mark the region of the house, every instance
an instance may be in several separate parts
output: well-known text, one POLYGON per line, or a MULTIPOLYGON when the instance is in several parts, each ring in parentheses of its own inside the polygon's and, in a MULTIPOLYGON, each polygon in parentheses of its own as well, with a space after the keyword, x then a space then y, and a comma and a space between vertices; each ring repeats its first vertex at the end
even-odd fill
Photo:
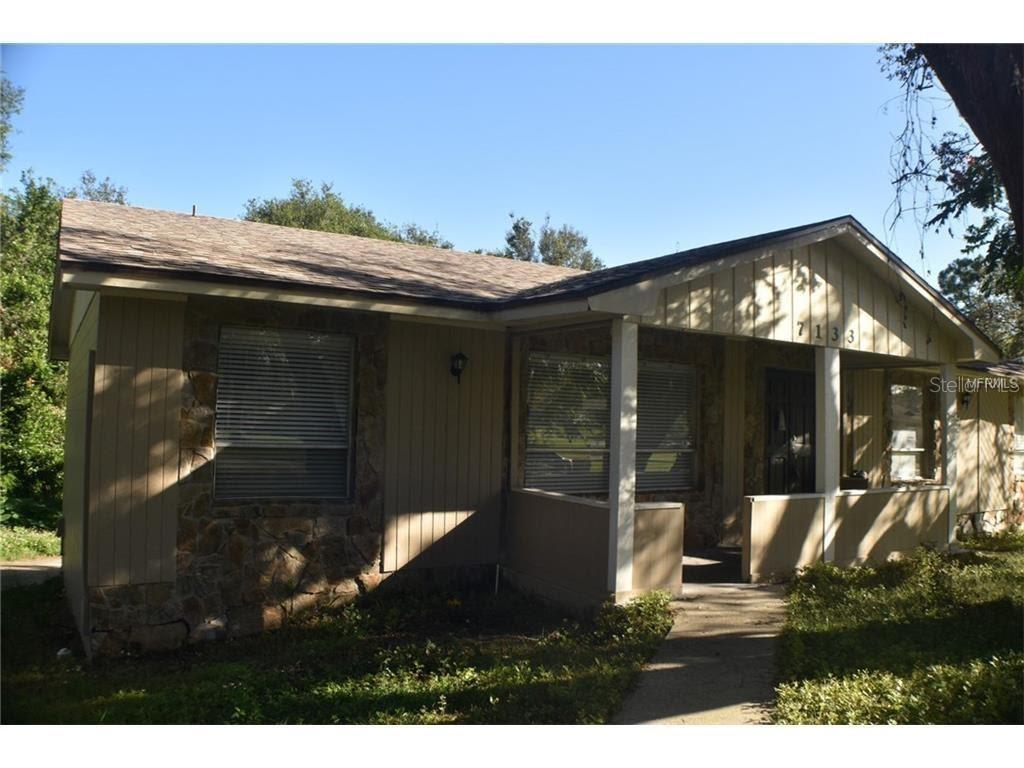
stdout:
POLYGON ((818 560, 847 564, 878 560, 922 542, 949 543, 964 521, 998 523, 1021 512, 1014 460, 1024 456, 1021 375, 969 321, 850 216, 587 273, 429 247, 68 199, 63 204, 50 332, 53 358, 70 361, 64 504, 64 578, 76 620, 89 652, 172 647, 188 641, 256 632, 318 607, 342 603, 383 584, 445 584, 451 578, 499 579, 578 609, 656 588, 679 590, 684 545, 742 544, 745 579, 779 576, 818 560))

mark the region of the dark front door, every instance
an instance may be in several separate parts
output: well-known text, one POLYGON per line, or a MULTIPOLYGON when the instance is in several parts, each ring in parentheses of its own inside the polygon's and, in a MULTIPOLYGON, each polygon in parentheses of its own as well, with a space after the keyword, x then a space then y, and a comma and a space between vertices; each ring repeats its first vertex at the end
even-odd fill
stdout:
POLYGON ((805 372, 778 370, 768 370, 766 374, 766 405, 765 409, 766 427, 766 494, 780 494, 810 492, 814 491, 815 477, 814 454, 815 408, 814 374, 805 372))

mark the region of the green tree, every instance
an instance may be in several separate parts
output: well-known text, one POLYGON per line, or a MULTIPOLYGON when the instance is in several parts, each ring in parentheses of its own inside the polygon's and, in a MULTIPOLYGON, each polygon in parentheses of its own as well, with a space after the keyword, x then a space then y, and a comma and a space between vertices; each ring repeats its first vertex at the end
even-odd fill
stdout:
POLYGON ((536 244, 532 231, 533 223, 524 217, 516 217, 513 212, 508 215, 512 221, 510 229, 506 233, 505 238, 506 246, 500 254, 506 258, 522 261, 537 261, 536 244))
POLYGON ((126 192, 108 179, 99 182, 92 172, 85 172, 77 188, 63 190, 51 179, 41 179, 28 172, 21 175, 20 186, 0 195, 0 248, 4 267, 0 279, 0 391, 0 449, 4 458, 0 484, 5 518, 18 517, 18 522, 53 526, 58 518, 62 486, 64 413, 66 390, 66 365, 48 360, 48 325, 61 200, 64 196, 123 203, 126 192))
MULTIPOLYGON (((887 77, 901 86, 901 105, 906 117, 904 128, 895 143, 892 158, 895 193, 893 223, 905 216, 913 216, 922 230, 947 231, 952 237, 954 222, 964 224, 964 259, 958 259, 939 275, 940 288, 985 332, 1004 346, 1007 354, 1022 355, 1018 333, 1006 328, 1003 319, 1008 316, 992 311, 994 307, 1018 307, 1024 304, 1024 252, 1021 245, 1019 202, 1008 198, 1007 179, 1019 197, 1022 155, 1005 149, 1020 145, 1021 122, 1018 107, 1016 120, 1006 120, 1000 128, 991 117, 1008 104, 1021 103, 1020 66, 1015 82, 993 58, 1009 62, 1009 73, 1013 68, 1013 51, 994 50, 1000 46, 968 46, 971 50, 961 51, 959 46, 892 45, 882 46, 880 64, 887 77), (950 100, 940 88, 944 83, 953 85, 953 102, 975 130, 980 130, 1000 152, 998 164, 986 145, 969 131, 947 132, 936 138, 929 133, 937 121, 936 104, 948 104, 950 100), (975 70, 987 66, 999 95, 989 94, 990 87, 979 85, 973 95, 965 91, 962 72, 975 70), (980 103, 987 99, 1000 102, 995 111, 980 103), (933 64, 943 69, 941 83, 933 64)), ((977 80, 977 74, 967 77, 970 82, 977 80)))
POLYGON ((938 275, 940 289, 954 304, 993 340, 998 344, 1009 358, 1024 358, 1024 304, 1005 293, 984 289, 985 284, 1004 282, 1000 275, 992 279, 987 273, 989 263, 983 257, 963 257, 955 260, 938 275))
POLYGON ((0 73, 0 172, 4 172, 11 157, 8 143, 13 127, 12 122, 14 115, 20 113, 22 106, 24 94, 23 90, 14 86, 7 78, 0 73))
POLYGON ((377 218, 371 210, 360 206, 347 204, 333 189, 333 185, 325 182, 317 189, 307 179, 293 179, 289 195, 283 198, 251 199, 247 202, 244 216, 246 220, 291 227, 337 233, 451 249, 453 245, 436 230, 430 231, 415 224, 406 224, 400 227, 389 224, 377 218))
POLYGON ((544 224, 541 228, 538 248, 542 262, 546 264, 588 271, 604 268, 601 260, 595 257, 588 246, 588 238, 576 229, 568 225, 563 225, 557 230, 550 225, 550 219, 546 218, 544 224))

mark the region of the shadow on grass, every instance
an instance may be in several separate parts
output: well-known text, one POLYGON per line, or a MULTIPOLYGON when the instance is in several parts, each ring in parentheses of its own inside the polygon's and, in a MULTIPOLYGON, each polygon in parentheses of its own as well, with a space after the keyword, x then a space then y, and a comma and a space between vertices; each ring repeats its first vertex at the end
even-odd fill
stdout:
POLYGON ((3 718, 5 722, 295 723, 452 722, 483 723, 565 723, 605 721, 615 710, 637 671, 669 627, 666 606, 578 623, 520 594, 471 592, 455 595, 374 595, 336 614, 255 637, 200 645, 164 655, 99 661, 89 668, 78 658, 66 663, 55 659, 56 650, 75 638, 58 582, 16 590, 3 606, 3 718))

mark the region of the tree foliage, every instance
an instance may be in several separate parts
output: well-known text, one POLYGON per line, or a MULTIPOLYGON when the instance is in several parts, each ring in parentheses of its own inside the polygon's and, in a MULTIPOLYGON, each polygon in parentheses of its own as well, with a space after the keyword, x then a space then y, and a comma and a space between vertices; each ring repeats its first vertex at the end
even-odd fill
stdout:
POLYGON ((0 483, 6 519, 20 513, 22 522, 53 525, 62 490, 64 411, 66 392, 66 365, 48 360, 48 325, 61 200, 64 196, 121 203, 125 203, 125 190, 87 170, 76 188, 62 189, 51 179, 41 179, 28 172, 21 175, 20 186, 0 195, 0 245, 4 267, 0 279, 0 387, 3 391, 0 406, 0 449, 4 458, 0 483))
POLYGON ((1024 306, 1024 256, 1001 174, 986 147, 969 131, 947 132, 934 137, 938 108, 949 103, 921 46, 909 45, 882 46, 880 64, 887 77, 900 85, 905 124, 893 147, 892 161, 894 192, 892 223, 911 215, 922 230, 947 231, 952 237, 954 224, 963 224, 964 258, 956 260, 939 275, 940 287, 955 304, 1011 356, 1024 354, 1020 340, 1021 330, 1007 324, 1014 316, 994 309, 1024 306))
POLYGON ((346 203, 333 189, 333 184, 323 182, 318 189, 308 179, 293 179, 289 195, 283 198, 251 199, 246 203, 244 216, 246 220, 284 226, 445 248, 449 249, 454 246, 435 230, 429 231, 414 224, 395 226, 379 220, 370 209, 346 203))
POLYGON ((588 238, 575 228, 564 224, 556 229, 550 223, 550 216, 546 218, 535 238, 532 222, 524 217, 509 213, 512 223, 505 237, 506 246, 500 255, 516 260, 545 263, 551 265, 589 271, 603 268, 603 264, 591 251, 588 244, 588 238))
POLYGON ((7 165, 11 158, 8 142, 9 136, 13 129, 12 118, 21 111, 24 94, 23 89, 14 86, 7 77, 0 74, 0 172, 6 170, 7 165))

